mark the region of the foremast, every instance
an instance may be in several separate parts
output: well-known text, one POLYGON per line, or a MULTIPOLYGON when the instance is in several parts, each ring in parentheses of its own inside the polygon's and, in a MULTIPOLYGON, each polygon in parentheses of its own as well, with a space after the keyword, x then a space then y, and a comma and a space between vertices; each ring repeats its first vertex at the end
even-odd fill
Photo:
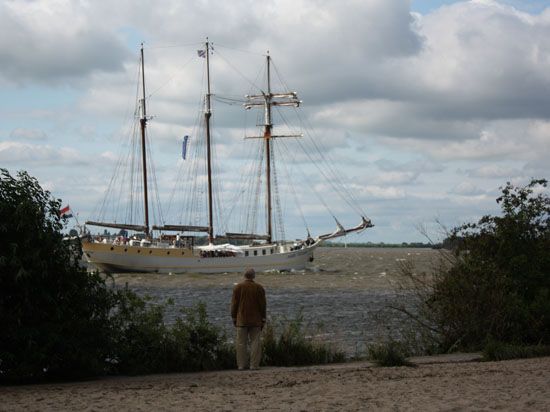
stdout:
POLYGON ((263 136, 252 136, 247 138, 262 138, 264 141, 266 161, 266 220, 267 218, 266 227, 267 234, 266 239, 268 243, 272 243, 273 239, 272 218, 271 162, 272 161, 271 140, 275 138, 288 137, 300 137, 303 135, 273 135, 272 106, 289 106, 298 107, 301 102, 298 98, 296 92, 272 93, 271 88, 271 58, 268 51, 266 55, 267 91, 259 95, 246 95, 247 101, 244 105, 246 109, 250 109, 254 107, 263 107, 264 111, 264 131, 263 136))
POLYGON ((144 231, 147 238, 149 238, 150 234, 148 200, 147 173, 146 146, 146 127, 147 123, 146 110, 145 77, 144 70, 144 55, 143 42, 141 45, 141 64, 142 84, 141 115, 140 119, 141 139, 142 166, 143 174, 144 215, 144 231))
POLYGON ((140 100, 141 113, 140 118, 141 150, 142 164, 143 186, 144 218, 144 226, 131 224, 115 223, 92 221, 86 221, 85 224, 96 226, 138 231, 144 231, 146 238, 150 238, 149 212, 148 191, 147 162, 146 135, 147 120, 146 103, 145 75, 144 70, 144 50, 143 43, 141 43, 140 53, 141 61, 141 71, 142 97, 140 100))

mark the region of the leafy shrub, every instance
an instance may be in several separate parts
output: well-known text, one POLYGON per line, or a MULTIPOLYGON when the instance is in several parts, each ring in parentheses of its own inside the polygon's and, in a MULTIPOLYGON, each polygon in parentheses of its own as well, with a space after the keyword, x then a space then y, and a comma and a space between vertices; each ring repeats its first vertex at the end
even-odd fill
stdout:
POLYGON ((180 354, 180 370, 191 371, 235 368, 236 364, 234 347, 228 343, 226 336, 219 328, 211 323, 208 319, 205 304, 199 303, 194 308, 184 309, 185 319, 178 318, 171 331, 172 338, 180 354))
POLYGON ((141 298, 131 291, 126 289, 119 292, 119 300, 114 318, 116 340, 113 345, 113 357, 111 361, 113 372, 128 374, 158 373, 222 369, 234 367, 235 360, 234 351, 219 328, 209 322, 206 312, 206 306, 201 303, 194 307, 183 310, 184 318, 178 317, 174 325, 166 327, 164 320, 165 305, 152 304, 148 298, 141 298))
POLYGON ((63 222, 59 215, 60 201, 51 197, 50 193, 42 189, 37 181, 25 172, 20 172, 13 178, 6 169, 0 169, 0 328, 2 332, 0 340, 0 381, 18 381, 76 377, 92 375, 102 372, 111 333, 108 313, 114 302, 114 297, 98 274, 88 274, 77 265, 81 255, 80 246, 75 250, 63 240, 60 232, 63 222))
POLYGON ((294 319, 269 323, 266 327, 263 334, 263 364, 271 366, 292 366, 344 362, 346 358, 344 353, 335 349, 329 344, 317 341, 313 339, 306 337, 306 333, 303 323, 303 316, 301 312, 294 319), (276 330, 280 330, 278 337, 276 330))
POLYGON ((415 284, 418 302, 415 312, 403 308, 399 309, 409 315, 422 330, 420 334, 432 341, 432 346, 440 352, 459 350, 481 350, 487 342, 493 340, 516 345, 550 344, 550 197, 546 190, 547 180, 533 180, 524 187, 515 187, 508 183, 502 190, 502 195, 496 200, 501 206, 502 212, 500 216, 484 216, 476 223, 464 224, 451 231, 449 243, 456 246, 452 252, 442 252, 443 263, 434 273, 432 279, 422 280, 410 268, 403 271, 415 284))
POLYGON ((388 342, 380 344, 372 344, 367 347, 368 358, 373 361, 379 366, 385 367, 402 366, 406 366, 411 367, 415 365, 406 359, 407 355, 407 351, 403 345, 393 340, 389 340, 388 342))
POLYGON ((171 350, 168 328, 164 325, 164 306, 152 304, 148 297, 141 297, 127 289, 117 291, 117 301, 113 309, 111 320, 113 327, 110 362, 111 366, 111 373, 137 374, 163 372, 167 370, 172 363, 167 355, 171 350))
POLYGON ((489 361, 498 361, 510 359, 527 358, 550 356, 550 345, 515 345, 494 341, 490 341, 485 347, 483 351, 483 359, 489 361))

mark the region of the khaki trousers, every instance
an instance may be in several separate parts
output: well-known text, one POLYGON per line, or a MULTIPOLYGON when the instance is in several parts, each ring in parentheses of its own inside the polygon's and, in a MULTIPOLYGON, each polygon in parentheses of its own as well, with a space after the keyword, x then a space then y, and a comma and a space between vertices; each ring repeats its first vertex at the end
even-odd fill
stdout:
POLYGON ((261 332, 261 327, 248 327, 236 327, 237 331, 236 348, 237 364, 239 369, 245 369, 248 365, 248 345, 250 348, 250 368, 255 369, 259 368, 261 357, 261 342, 260 338, 261 332))

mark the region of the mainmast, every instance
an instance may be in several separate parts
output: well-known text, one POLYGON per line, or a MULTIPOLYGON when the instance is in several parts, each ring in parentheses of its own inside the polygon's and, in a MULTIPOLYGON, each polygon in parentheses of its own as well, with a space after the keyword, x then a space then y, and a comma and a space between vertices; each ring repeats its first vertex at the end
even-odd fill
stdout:
MULTIPOLYGON (((266 201, 267 223, 267 229, 268 243, 272 243, 272 207, 271 184, 271 147, 270 143, 272 126, 271 113, 271 97, 267 99, 266 98, 265 111, 264 138, 266 154, 266 201)), ((268 51, 266 58, 267 72, 267 96, 271 96, 270 67, 270 56, 268 51)))
POLYGON ((208 198, 208 239, 210 245, 213 241, 213 202, 212 189, 211 144, 210 128, 211 108, 211 94, 210 81, 209 58, 210 53, 209 50, 210 45, 207 37, 205 47, 206 45, 206 58, 207 80, 207 92, 205 100, 205 117, 206 133, 207 155, 208 198))
POLYGON ((267 92, 264 92, 260 95, 245 96, 249 100, 244 105, 247 110, 253 107, 264 107, 264 131, 263 136, 252 136, 252 138, 263 138, 265 147, 266 163, 266 210, 267 220, 266 224, 267 234, 267 242, 271 243, 273 239, 272 220, 272 204, 271 181, 271 141, 273 138, 288 137, 301 137, 301 134, 291 135, 272 135, 273 126, 272 119, 272 106, 291 106, 298 107, 300 103, 295 92, 280 93, 274 94, 271 90, 271 80, 270 76, 271 66, 271 58, 268 51, 266 57, 267 83, 267 92))
POLYGON ((149 222, 148 199, 147 174, 146 153, 146 125, 147 121, 146 112, 146 100, 144 66, 144 57, 143 42, 141 45, 141 63, 142 83, 142 87, 141 112, 140 124, 141 128, 141 143, 142 159, 143 181, 144 205, 144 231, 147 237, 149 237, 149 222))

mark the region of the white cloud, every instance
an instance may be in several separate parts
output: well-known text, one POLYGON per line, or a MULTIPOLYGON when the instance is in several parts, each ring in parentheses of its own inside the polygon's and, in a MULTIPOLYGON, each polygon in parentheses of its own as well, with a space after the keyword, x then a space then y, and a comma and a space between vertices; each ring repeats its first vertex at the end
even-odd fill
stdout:
POLYGON ((412 171, 405 172, 396 171, 392 172, 388 172, 382 173, 376 178, 377 183, 381 185, 385 185, 389 184, 392 185, 396 185, 411 184, 418 178, 419 174, 418 172, 410 172, 412 171))
POLYGON ((505 165, 493 164, 488 164, 475 168, 466 170, 467 176, 475 178, 504 178, 508 179, 513 176, 521 175, 521 171, 505 165))
POLYGON ((18 140, 47 140, 48 136, 44 131, 39 129, 19 128, 14 128, 10 133, 10 138, 18 140))
POLYGON ((34 164, 40 164, 50 166, 64 166, 77 164, 83 161, 81 154, 72 148, 58 148, 48 145, 39 145, 9 141, 0 142, 0 161, 12 164, 21 164, 25 163, 34 164))
MULTIPOLYGON (((489 161, 493 163, 498 160, 532 162, 550 157, 550 133, 547 132, 550 122, 537 120, 503 120, 489 122, 483 127, 478 136, 464 140, 448 141, 450 142, 428 140, 417 138, 400 139, 396 138, 383 138, 379 140, 393 147, 409 148, 409 150, 422 152, 440 161, 456 161, 460 160, 475 161, 489 161)), ((550 163, 546 169, 550 170, 550 163)))
POLYGON ((464 181, 466 182, 462 182, 453 188, 450 193, 456 194, 464 196, 477 196, 485 194, 485 191, 481 189, 475 185, 471 182, 464 181))
POLYGON ((405 190, 391 186, 384 187, 375 185, 367 185, 359 189, 359 192, 363 198, 368 199, 382 199, 386 200, 397 199, 402 199, 406 197, 406 193, 405 190))

